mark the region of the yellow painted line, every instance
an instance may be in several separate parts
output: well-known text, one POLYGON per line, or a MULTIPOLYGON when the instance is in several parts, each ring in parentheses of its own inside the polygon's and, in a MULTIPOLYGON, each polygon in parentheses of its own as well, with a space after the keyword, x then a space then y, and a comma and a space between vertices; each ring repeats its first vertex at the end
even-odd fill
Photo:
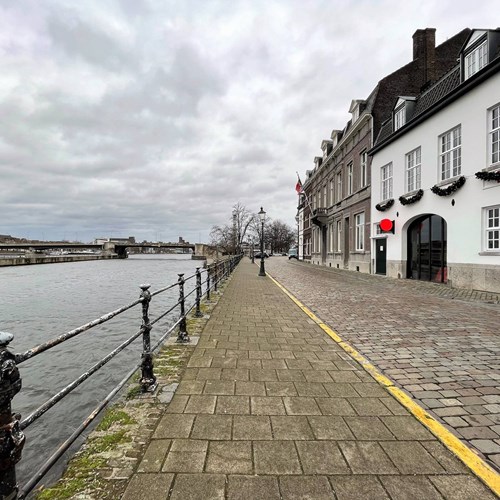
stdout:
POLYGON ((379 372, 377 368, 349 344, 342 340, 340 336, 320 319, 274 278, 268 274, 269 278, 302 310, 347 353, 354 359, 378 382, 382 385, 409 411, 425 426, 479 478, 498 496, 500 496, 500 475, 454 435, 402 390, 394 385, 393 381, 379 372))

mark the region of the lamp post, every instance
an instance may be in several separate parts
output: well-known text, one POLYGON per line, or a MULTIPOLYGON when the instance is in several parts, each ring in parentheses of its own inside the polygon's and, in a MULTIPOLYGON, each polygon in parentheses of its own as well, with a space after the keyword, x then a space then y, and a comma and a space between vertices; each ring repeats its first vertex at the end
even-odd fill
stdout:
POLYGON ((260 267, 259 276, 266 276, 264 262, 264 224, 266 213, 261 206, 261 210, 258 214, 261 222, 261 243, 260 248, 261 256, 260 267))

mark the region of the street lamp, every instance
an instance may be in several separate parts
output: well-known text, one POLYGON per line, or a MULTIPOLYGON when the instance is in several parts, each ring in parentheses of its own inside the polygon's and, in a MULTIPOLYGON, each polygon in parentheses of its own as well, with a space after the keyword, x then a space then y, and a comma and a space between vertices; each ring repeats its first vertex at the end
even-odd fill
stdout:
POLYGON ((261 256, 260 267, 259 276, 266 276, 264 264, 264 224, 266 213, 261 206, 261 210, 258 214, 261 222, 261 243, 260 248, 261 256))

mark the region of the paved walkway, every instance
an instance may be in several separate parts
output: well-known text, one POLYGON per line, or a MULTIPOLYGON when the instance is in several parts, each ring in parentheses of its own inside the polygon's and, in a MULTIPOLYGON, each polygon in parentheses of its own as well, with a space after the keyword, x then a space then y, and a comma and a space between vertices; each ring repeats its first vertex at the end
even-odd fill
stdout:
POLYGON ((245 258, 239 265, 211 317, 192 356, 177 391, 156 429, 146 452, 124 495, 124 500, 187 499, 336 499, 341 500, 413 499, 488 500, 496 497, 412 416, 348 356, 269 279, 257 276, 258 269, 245 258))
POLYGON ((490 303, 492 295, 473 294, 434 283, 395 279, 321 267, 274 257, 266 262, 269 271, 279 281, 384 373, 408 392, 423 407, 427 409, 467 444, 491 461, 493 466, 500 466, 500 305, 490 303))

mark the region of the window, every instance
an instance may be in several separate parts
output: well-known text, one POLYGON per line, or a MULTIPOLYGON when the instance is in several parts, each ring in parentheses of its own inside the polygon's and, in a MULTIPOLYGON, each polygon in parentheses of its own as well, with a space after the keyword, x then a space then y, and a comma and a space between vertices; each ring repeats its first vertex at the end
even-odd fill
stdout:
POLYGON ((485 211, 485 247, 486 251, 496 251, 500 250, 500 206, 494 206, 496 207, 487 208, 485 211))
POLYGON ((394 131, 395 131, 402 127, 405 123, 405 109, 404 105, 396 110, 395 109, 394 116, 394 131))
POLYGON ((406 192, 410 192, 421 188, 421 148, 419 147, 414 150, 410 152, 406 155, 406 192))
POLYGON ((363 251, 364 249, 364 228, 365 220, 364 213, 360 213, 355 216, 356 234, 356 250, 359 251, 363 251))
POLYGON ((381 167, 381 194, 382 200, 387 200, 392 198, 393 187, 392 170, 392 162, 387 165, 381 167))
POLYGON ((340 202, 342 199, 342 177, 341 173, 338 173, 337 176, 337 202, 340 202))
POLYGON ((459 126, 454 129, 440 136, 440 156, 441 180, 445 180, 460 175, 461 171, 461 126, 459 126))
POLYGON ((333 252, 334 250, 334 226, 332 222, 330 225, 329 223, 329 241, 328 250, 329 252, 333 252))
POLYGON ((323 189, 323 207, 327 207, 328 206, 327 199, 327 186, 328 185, 324 184, 323 189))
POLYGON ((484 42, 465 57, 465 79, 469 78, 484 67, 487 63, 487 44, 485 40, 484 42))
POLYGON ((342 221, 340 220, 339 219, 336 223, 336 229, 337 243, 336 250, 337 252, 341 252, 341 246, 342 226, 342 221))
POLYGON ((334 181, 333 177, 330 181, 330 205, 333 205, 334 203, 334 181))
POLYGON ((347 185, 348 183, 347 190, 347 195, 351 195, 353 192, 353 166, 352 161, 347 167, 347 176, 348 180, 347 185))
POLYGON ((500 105, 496 106, 490 110, 490 161, 491 165, 493 165, 500 162, 500 105))
POLYGON ((362 188, 366 186, 367 184, 367 155, 366 151, 363 151, 360 156, 360 187, 362 188))

